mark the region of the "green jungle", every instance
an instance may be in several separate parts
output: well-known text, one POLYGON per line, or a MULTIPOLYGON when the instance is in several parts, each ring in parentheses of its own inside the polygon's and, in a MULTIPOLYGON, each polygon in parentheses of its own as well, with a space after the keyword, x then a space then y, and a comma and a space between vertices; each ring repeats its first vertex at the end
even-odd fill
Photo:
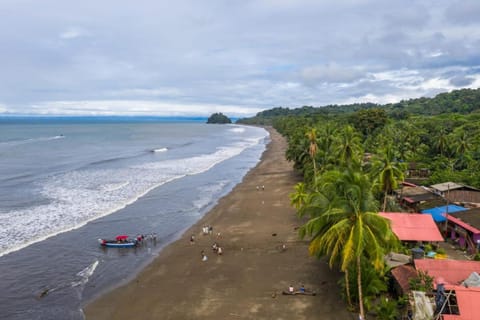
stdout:
MULTIPOLYGON (((419 185, 428 185, 450 181, 480 189, 480 89, 463 89, 447 93, 442 93, 432 98, 411 99, 397 103, 381 105, 370 103, 316 107, 308 106, 293 109, 280 107, 261 112, 250 118, 239 119, 236 123, 253 125, 272 126, 288 140, 286 157, 303 178, 292 191, 291 201, 304 225, 300 228, 300 237, 310 239, 309 254, 318 257, 327 257, 330 266, 344 272, 344 278, 340 283, 344 299, 353 311, 358 312, 364 320, 366 315, 380 319, 400 319, 406 311, 407 297, 392 297, 388 295, 388 270, 383 257, 391 251, 409 253, 393 233, 388 220, 380 216, 377 212, 404 212, 391 195, 412 171, 417 170, 428 173, 414 182, 419 185)), ((411 287, 428 292, 432 290, 432 278, 422 273, 418 278, 411 281, 411 287)))

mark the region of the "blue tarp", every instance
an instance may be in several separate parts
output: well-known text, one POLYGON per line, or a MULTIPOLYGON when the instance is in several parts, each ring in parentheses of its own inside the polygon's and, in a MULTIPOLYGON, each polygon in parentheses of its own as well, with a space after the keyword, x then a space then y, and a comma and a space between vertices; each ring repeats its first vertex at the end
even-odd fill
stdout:
POLYGON ((446 219, 444 215, 448 212, 448 214, 450 214, 456 212, 468 210, 465 208, 460 206, 454 205, 447 205, 449 206, 444 206, 427 209, 420 211, 423 213, 427 214, 431 214, 435 222, 444 222, 446 219))

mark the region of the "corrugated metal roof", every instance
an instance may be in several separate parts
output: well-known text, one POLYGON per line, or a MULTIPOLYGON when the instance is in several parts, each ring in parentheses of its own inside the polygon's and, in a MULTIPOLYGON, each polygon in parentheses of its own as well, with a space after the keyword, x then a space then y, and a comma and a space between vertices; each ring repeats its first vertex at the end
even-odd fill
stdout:
POLYGON ((445 241, 444 240, 437 226, 432 218, 432 216, 428 215, 404 213, 397 213, 399 212, 391 213, 381 212, 380 215, 390 220, 393 232, 395 233, 400 240, 405 241, 445 241))
POLYGON ((468 210, 467 209, 461 206, 453 205, 449 205, 447 206, 443 206, 422 210, 421 212, 425 214, 430 214, 436 222, 443 222, 446 220, 445 215, 446 213, 450 214, 455 212, 468 210))
POLYGON ((401 288, 404 294, 408 293, 409 289, 410 291, 410 286, 409 281, 411 278, 415 278, 418 276, 417 272, 413 266, 409 265, 401 265, 391 270, 392 275, 395 279, 401 288))
POLYGON ((396 191, 397 194, 401 194, 403 196, 409 196, 425 194, 430 194, 432 193, 428 188, 420 186, 412 187, 408 186, 404 186, 404 187, 396 191))
POLYGON ((477 229, 480 229, 480 208, 473 208, 468 210, 456 213, 454 218, 457 218, 477 229))
POLYGON ((448 216, 448 220, 453 222, 463 228, 475 234, 479 234, 480 232, 478 229, 450 215, 448 216))
POLYGON ((456 286, 454 289, 455 291, 457 302, 459 309, 460 315, 443 315, 443 320, 478 320, 480 317, 480 288, 466 288, 462 286, 456 286))
POLYGON ((464 187, 463 185, 452 182, 444 182, 446 183, 434 184, 436 185, 431 185, 431 189, 432 188, 441 192, 445 192, 449 190, 453 190, 462 188, 464 187))
POLYGON ((454 260, 418 259, 414 261, 416 269, 428 272, 428 274, 436 279, 443 278, 446 290, 455 290, 460 315, 443 315, 443 320, 476 320, 480 318, 480 288, 476 287, 465 287, 459 284, 469 277, 472 272, 480 272, 480 261, 454 260))
POLYGON ((414 262, 416 269, 428 272, 429 275, 437 279, 439 278, 443 278, 446 289, 454 285, 458 285, 467 278, 474 271, 478 273, 480 272, 480 261, 458 260, 451 260, 447 259, 443 260, 435 259, 415 259, 414 262))

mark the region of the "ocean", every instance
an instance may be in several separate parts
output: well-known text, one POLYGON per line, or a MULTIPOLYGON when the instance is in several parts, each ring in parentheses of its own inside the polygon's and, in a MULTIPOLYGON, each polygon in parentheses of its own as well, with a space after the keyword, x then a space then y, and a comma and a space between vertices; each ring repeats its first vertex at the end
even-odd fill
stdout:
POLYGON ((0 118, 0 319, 84 319, 82 308, 88 301, 131 279, 167 245, 178 238, 242 180, 246 173, 257 164, 268 142, 268 133, 263 128, 235 125, 208 125, 198 120, 182 121, 175 119, 142 118, 0 118), (144 245, 134 248, 102 248, 98 242, 98 238, 113 238, 120 233, 133 237, 142 234, 149 238, 144 245))

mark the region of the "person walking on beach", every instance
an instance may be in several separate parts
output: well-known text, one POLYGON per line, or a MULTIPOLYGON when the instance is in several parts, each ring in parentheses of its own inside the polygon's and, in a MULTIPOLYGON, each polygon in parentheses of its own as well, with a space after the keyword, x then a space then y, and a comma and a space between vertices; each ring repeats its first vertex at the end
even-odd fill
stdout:
POLYGON ((205 253, 203 249, 201 252, 202 260, 202 262, 204 262, 208 260, 208 258, 205 253))

